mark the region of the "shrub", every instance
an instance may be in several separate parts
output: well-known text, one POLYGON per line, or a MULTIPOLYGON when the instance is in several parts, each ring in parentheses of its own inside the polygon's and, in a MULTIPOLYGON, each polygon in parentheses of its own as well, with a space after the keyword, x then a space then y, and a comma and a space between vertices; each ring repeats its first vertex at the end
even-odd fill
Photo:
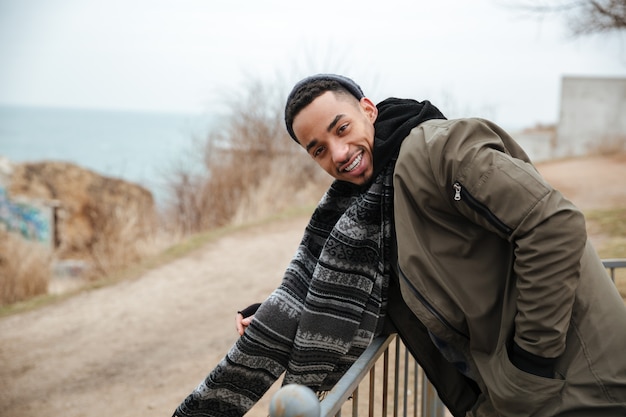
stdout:
POLYGON ((0 231, 0 306, 25 300, 36 295, 46 294, 51 274, 52 254, 47 247, 40 243, 25 240, 20 236, 0 231))
MULTIPOLYGON (((205 140, 197 144, 198 150, 192 157, 196 160, 179 162, 165 180, 168 197, 166 215, 178 230, 185 234, 201 232, 232 223, 235 219, 242 221, 249 221, 261 215, 285 208, 287 203, 293 203, 294 197, 299 200, 312 189, 311 184, 321 183, 324 190, 328 184, 323 173, 304 152, 288 135, 284 127, 283 112, 284 89, 268 83, 253 80, 241 94, 227 101, 227 110, 221 119, 223 123, 212 127, 205 140), (264 197, 260 192, 268 193, 264 197)), ((314 192, 312 197, 316 202, 318 198, 314 192)))

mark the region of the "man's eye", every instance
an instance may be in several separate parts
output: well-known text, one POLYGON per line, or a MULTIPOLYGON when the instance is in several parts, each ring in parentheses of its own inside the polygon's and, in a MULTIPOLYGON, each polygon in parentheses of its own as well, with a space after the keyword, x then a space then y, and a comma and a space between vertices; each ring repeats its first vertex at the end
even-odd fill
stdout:
POLYGON ((342 134, 348 127, 348 123, 344 124, 340 126, 339 126, 337 130, 338 134, 342 134))
POLYGON ((314 150, 313 155, 314 158, 320 156, 323 151, 324 148, 320 146, 321 147, 318 147, 314 150))

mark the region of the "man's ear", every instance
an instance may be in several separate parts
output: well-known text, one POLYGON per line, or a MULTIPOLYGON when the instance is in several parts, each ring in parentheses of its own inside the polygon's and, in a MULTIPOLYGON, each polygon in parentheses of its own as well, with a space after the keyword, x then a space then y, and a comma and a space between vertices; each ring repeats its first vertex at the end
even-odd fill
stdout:
POLYGON ((367 97, 363 97, 360 101, 360 105, 362 109, 363 110, 370 121, 373 124, 376 119, 378 114, 378 110, 374 103, 368 98, 367 97))

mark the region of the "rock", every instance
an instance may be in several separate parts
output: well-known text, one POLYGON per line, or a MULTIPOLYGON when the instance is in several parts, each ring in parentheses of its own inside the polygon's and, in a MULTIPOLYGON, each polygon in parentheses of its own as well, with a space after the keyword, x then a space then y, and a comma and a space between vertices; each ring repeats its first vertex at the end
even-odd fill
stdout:
POLYGON ((98 262, 97 258, 103 255, 102 251, 137 241, 149 235, 156 225, 156 212, 154 200, 151 192, 141 186, 119 179, 103 176, 72 163, 53 161, 14 164, 7 189, 8 195, 12 198, 21 198, 36 199, 51 202, 56 206, 56 224, 54 235, 55 254, 58 259, 85 259, 98 262))

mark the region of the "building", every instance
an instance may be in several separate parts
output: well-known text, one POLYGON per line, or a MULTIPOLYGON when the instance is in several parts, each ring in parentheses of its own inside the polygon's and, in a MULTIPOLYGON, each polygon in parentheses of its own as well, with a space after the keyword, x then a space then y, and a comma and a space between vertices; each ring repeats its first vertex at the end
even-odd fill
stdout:
POLYGON ((565 76, 562 80, 560 112, 556 136, 552 145, 552 157, 558 158, 563 157, 584 155, 592 153, 605 153, 626 150, 626 78, 584 77, 565 76))

